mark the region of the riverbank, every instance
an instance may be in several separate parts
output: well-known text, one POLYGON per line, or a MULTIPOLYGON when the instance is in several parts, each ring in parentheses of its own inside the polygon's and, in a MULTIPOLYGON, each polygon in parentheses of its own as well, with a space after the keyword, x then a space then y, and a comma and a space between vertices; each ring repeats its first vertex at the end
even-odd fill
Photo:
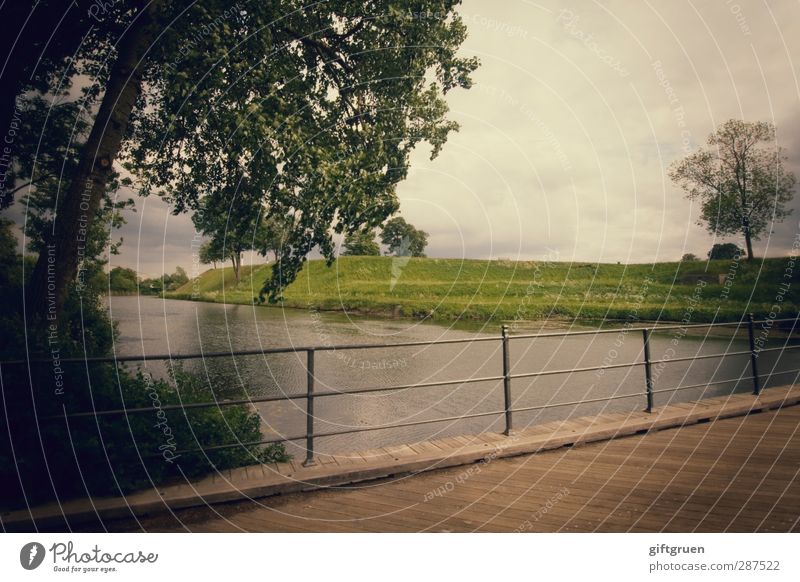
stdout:
MULTIPOLYGON (((296 281, 286 291, 282 306, 385 317, 515 321, 553 319, 680 321, 688 317, 692 322, 735 321, 750 312, 766 318, 779 307, 776 317, 796 317, 799 308, 794 290, 800 282, 800 271, 788 269, 789 258, 761 259, 752 263, 731 260, 633 265, 553 262, 374 257, 341 257, 329 268, 320 260, 309 261, 296 281)), ((251 304, 271 270, 270 265, 243 266, 241 280, 237 285, 232 268, 209 269, 166 297, 171 298, 235 304, 251 304)))

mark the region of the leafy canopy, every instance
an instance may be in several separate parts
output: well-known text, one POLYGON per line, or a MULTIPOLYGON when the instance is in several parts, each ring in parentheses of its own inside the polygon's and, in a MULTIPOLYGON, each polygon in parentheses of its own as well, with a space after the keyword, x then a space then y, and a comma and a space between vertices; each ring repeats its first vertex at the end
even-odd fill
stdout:
POLYGON ((424 250, 427 245, 428 232, 417 229, 412 225, 408 223, 401 217, 396 217, 386 222, 382 229, 381 238, 382 243, 388 247, 388 253, 397 256, 425 257, 424 250))
POLYGON ((708 137, 708 148, 700 150, 677 162, 670 169, 670 178, 684 190, 690 199, 698 199, 701 204, 700 224, 705 224, 709 232, 718 235, 744 234, 747 243, 748 256, 752 258, 751 239, 757 240, 772 223, 784 219, 792 211, 785 207, 794 195, 795 176, 782 167, 786 157, 776 143, 775 127, 770 123, 729 120, 708 137))
POLYGON ((180 5, 181 16, 159 40, 150 59, 159 64, 145 74, 144 106, 137 109, 128 155, 129 167, 141 178, 143 192, 159 191, 167 196, 177 212, 207 208, 263 207, 267 217, 292 217, 279 259, 260 293, 274 301, 299 272, 308 253, 317 246, 330 264, 334 259, 333 233, 348 234, 377 226, 398 209, 395 185, 406 177, 410 153, 421 142, 429 143, 434 158, 457 125, 446 117, 445 93, 456 87, 469 88, 477 59, 456 56, 467 29, 456 10, 457 0, 411 0, 399 8, 394 0, 376 0, 358 3, 336 0, 306 8, 302 2, 278 1, 232 5, 220 0, 180 5))
POLYGON ((707 255, 710 260, 725 260, 736 259, 744 255, 745 251, 733 243, 717 243, 712 246, 707 255))
POLYGON ((380 248, 375 239, 375 232, 371 229, 366 231, 349 234, 345 237, 343 244, 342 256, 380 256, 380 248))

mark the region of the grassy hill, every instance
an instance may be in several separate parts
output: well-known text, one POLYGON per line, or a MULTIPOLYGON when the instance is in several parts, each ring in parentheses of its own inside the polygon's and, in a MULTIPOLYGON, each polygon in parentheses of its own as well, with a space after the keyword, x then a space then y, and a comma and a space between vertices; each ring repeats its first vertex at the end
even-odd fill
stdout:
MULTIPOLYGON (((778 317, 795 316, 798 312, 797 286, 800 281, 800 269, 787 269, 790 260, 786 258, 752 262, 720 261, 635 265, 543 262, 374 257, 341 257, 329 268, 320 260, 309 261, 298 278, 286 291, 283 306, 409 317, 429 316, 438 319, 472 319, 529 320, 555 317, 593 319, 682 320, 689 312, 692 322, 734 320, 751 311, 758 315, 768 315, 780 295, 782 309, 778 317)), ((232 268, 209 270, 167 296, 172 298, 250 304, 270 272, 270 265, 243 267, 242 281, 236 286, 232 268)))

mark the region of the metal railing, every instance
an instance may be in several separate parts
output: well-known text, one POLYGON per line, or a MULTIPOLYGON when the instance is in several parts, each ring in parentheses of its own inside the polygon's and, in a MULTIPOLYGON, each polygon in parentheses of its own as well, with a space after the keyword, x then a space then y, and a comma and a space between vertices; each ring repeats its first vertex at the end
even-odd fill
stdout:
MULTIPOLYGON (((60 363, 119 363, 141 361, 164 361, 296 353, 306 353, 306 393, 168 405, 161 405, 160 410, 183 410, 296 400, 306 400, 306 427, 304 433, 254 441, 193 448, 175 451, 175 455, 215 451, 236 447, 249 447, 282 442, 306 440, 305 466, 315 465, 315 439, 380 430, 401 428, 491 416, 501 416, 505 419, 504 435, 511 435, 514 426, 513 417, 514 413, 645 396, 645 412, 653 412, 655 394, 698 388, 752 379, 754 396, 760 394, 762 385, 758 369, 758 358, 761 353, 797 349, 800 345, 757 349, 754 328, 756 323, 773 323, 794 322, 789 333, 793 333, 799 318, 787 318, 755 321, 751 313, 745 320, 736 322, 636 327, 510 335, 508 326, 503 324, 500 336, 405 342, 390 344, 355 344, 294 347, 192 354, 163 354, 144 356, 102 357, 62 359, 60 363), (500 341, 502 348, 502 375, 345 390, 316 391, 315 355, 318 351, 361 350, 488 342, 500 341), (323 432, 316 432, 314 406, 316 399, 331 397, 466 384, 501 380, 503 387, 503 409, 455 416, 323 432), (512 374, 510 340, 551 338, 623 332, 642 332, 643 359, 638 361, 574 368, 512 374), (635 393, 515 408, 512 396, 512 383, 514 379, 530 378, 632 367, 644 366, 644 391, 635 393), (746 327, 749 347, 746 351, 728 352, 653 360, 650 351, 651 333, 665 331, 716 327, 746 327), (655 390, 653 364, 665 364, 742 355, 749 355, 751 376, 655 390)), ((152 412, 152 406, 94 411, 72 412, 44 418, 50 420, 89 417, 119 416, 152 412)), ((0 362, 0 367, 24 365, 48 360, 31 359, 0 362)), ((800 372, 795 369, 771 373, 770 376, 800 372)), ((141 458, 157 457, 161 454, 151 454, 141 458)))

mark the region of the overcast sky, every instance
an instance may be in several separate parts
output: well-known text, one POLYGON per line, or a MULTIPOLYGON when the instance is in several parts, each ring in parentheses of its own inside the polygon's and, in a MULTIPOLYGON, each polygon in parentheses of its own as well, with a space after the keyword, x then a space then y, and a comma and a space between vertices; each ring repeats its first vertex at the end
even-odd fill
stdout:
MULTIPOLYGON (((777 125, 779 144, 787 149, 791 169, 800 175, 800 89, 796 72, 800 51, 800 4, 794 1, 678 1, 530 2, 523 0, 496 2, 466 0, 460 10, 470 30, 462 52, 482 59, 472 90, 450 92, 451 118, 462 124, 436 160, 430 162, 426 148, 414 153, 409 178, 398 187, 403 217, 429 233, 429 257, 539 259, 591 262, 646 262, 676 260, 686 251, 704 256, 714 241, 697 222, 698 209, 665 176, 670 163, 703 144, 712 129, 730 118, 773 121, 777 125)), ((193 226, 188 216, 171 216, 163 202, 154 197, 137 201, 137 212, 128 216, 121 256, 111 257, 111 264, 132 267, 144 275, 157 275, 181 265, 192 275, 193 226)), ((798 210, 755 245, 757 255, 785 255, 798 231, 798 210)))

